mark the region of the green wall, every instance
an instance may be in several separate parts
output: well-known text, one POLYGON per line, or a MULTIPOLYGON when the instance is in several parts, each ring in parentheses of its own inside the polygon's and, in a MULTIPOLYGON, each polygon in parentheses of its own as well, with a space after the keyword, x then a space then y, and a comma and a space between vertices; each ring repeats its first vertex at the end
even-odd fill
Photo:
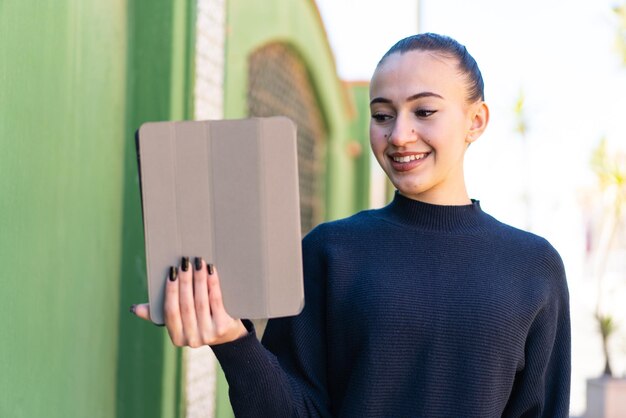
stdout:
POLYGON ((351 140, 360 145, 360 154, 355 156, 353 189, 355 205, 360 210, 369 208, 370 186, 370 161, 371 151, 369 137, 370 110, 369 105, 369 82, 352 82, 347 84, 353 102, 356 115, 351 124, 351 140))
POLYGON ((141 218, 133 139, 134 130, 145 120, 180 119, 190 116, 190 24, 193 20, 193 1, 143 0, 60 0, 35 2, 8 0, 0 2, 0 260, 4 268, 0 298, 0 316, 4 318, 2 343, 0 347, 0 417, 166 417, 180 415, 179 353, 171 348, 163 330, 130 316, 127 305, 146 299, 141 218))

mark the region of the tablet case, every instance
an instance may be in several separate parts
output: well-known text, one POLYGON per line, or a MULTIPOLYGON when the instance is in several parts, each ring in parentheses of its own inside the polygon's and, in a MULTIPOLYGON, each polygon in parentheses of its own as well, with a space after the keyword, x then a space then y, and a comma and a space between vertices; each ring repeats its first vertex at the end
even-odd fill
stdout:
POLYGON ((167 122, 151 122, 141 125, 136 139, 144 226, 150 311, 153 323, 164 324, 163 313, 164 288, 169 266, 179 266, 181 256, 200 257, 217 266, 226 310, 232 317, 254 319, 294 315, 300 312, 304 303, 302 267, 296 133, 295 123, 285 117, 232 120, 167 122))

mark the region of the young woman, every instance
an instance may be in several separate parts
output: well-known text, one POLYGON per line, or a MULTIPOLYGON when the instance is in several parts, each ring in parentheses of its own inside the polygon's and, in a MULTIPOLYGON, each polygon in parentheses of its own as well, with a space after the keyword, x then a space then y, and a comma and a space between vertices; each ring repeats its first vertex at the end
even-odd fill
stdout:
MULTIPOLYGON (((186 257, 177 271, 174 267, 166 288, 165 317, 170 337, 177 346, 211 345, 229 380, 231 402, 237 417, 550 417, 567 417, 569 404, 570 340, 568 293, 562 260, 552 246, 542 238, 502 224, 481 210, 479 202, 469 199, 464 182, 463 159, 468 146, 485 131, 489 118, 480 71, 464 47, 450 38, 434 34, 420 34, 399 41, 381 59, 371 81, 371 146, 376 158, 397 190, 393 201, 385 208, 361 212, 349 218, 320 225, 303 239, 306 306, 299 316, 270 320, 261 344, 257 341, 251 323, 229 317, 222 304, 217 271, 198 258, 193 269, 186 257)), ((138 317, 150 319, 146 304, 133 308, 138 317)))

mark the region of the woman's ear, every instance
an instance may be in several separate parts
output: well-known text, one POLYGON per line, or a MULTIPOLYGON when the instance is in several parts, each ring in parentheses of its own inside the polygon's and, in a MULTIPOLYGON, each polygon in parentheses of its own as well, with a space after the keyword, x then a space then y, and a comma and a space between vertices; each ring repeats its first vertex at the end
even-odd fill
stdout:
POLYGON ((466 142, 471 143, 479 138, 487 127, 489 120, 489 109, 487 105, 483 100, 472 105, 472 107, 470 110, 470 114, 472 118, 470 128, 467 133, 466 138, 466 142))

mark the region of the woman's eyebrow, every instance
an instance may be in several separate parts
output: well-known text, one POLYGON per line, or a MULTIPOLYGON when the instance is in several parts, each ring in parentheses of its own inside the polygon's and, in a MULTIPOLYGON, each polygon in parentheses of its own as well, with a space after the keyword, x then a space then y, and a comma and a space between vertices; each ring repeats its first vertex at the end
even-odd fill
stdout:
POLYGON ((376 97, 370 101, 370 106, 376 103, 381 103, 390 104, 393 102, 389 99, 388 99, 381 97, 376 97))
POLYGON ((422 92, 413 95, 407 98, 406 101, 408 102, 420 99, 420 98, 429 97, 434 97, 442 99, 444 99, 442 96, 436 93, 432 92, 422 92))
MULTIPOLYGON (((440 95, 433 92, 421 92, 410 96, 405 100, 408 102, 417 100, 426 97, 435 97, 441 99, 445 99, 440 95)), ((391 104, 392 100, 386 98, 380 97, 376 97, 370 101, 370 106, 376 103, 380 103, 391 104)))

